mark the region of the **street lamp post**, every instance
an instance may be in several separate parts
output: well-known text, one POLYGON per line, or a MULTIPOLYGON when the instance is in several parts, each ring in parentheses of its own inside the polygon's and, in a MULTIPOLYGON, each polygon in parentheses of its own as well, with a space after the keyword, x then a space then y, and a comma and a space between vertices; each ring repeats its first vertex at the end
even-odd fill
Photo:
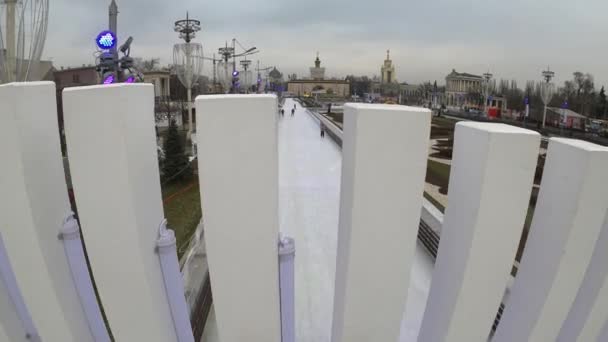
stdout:
POLYGON ((552 83, 551 84, 551 80, 556 74, 547 67, 547 70, 542 72, 542 74, 544 81, 541 85, 541 97, 544 104, 544 107, 542 123, 542 128, 544 129, 546 125, 546 121, 547 107, 550 102, 553 95, 554 87, 552 83))
POLYGON ((485 90, 484 88, 484 114, 488 115, 488 99, 490 95, 490 80, 491 80, 493 76, 491 73, 487 72, 488 73, 483 74, 485 90))
POLYGON ((174 30, 179 33, 179 37, 185 41, 185 43, 174 45, 174 63, 176 67, 178 79, 180 80, 187 90, 188 116, 188 127, 189 137, 191 137, 193 130, 192 86, 198 81, 198 77, 202 70, 202 64, 203 48, 201 44, 191 42, 192 40, 201 29, 201 24, 199 20, 190 19, 188 12, 186 18, 187 19, 176 21, 174 30))

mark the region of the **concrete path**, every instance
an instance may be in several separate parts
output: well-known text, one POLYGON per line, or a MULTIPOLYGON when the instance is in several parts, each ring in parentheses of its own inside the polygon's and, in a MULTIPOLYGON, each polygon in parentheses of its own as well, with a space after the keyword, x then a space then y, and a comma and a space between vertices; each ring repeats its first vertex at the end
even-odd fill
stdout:
MULTIPOLYGON (((338 221, 342 156, 340 148, 327 136, 322 140, 318 121, 298 104, 295 116, 291 117, 291 109, 296 103, 289 98, 284 103, 285 117, 279 117, 279 189, 280 226, 283 233, 295 238, 296 244, 295 274, 296 292, 296 342, 330 342, 332 320, 338 221)), ((422 246, 418 245, 409 291, 408 303, 402 325, 402 337, 399 342, 415 342, 429 291, 433 262, 422 246)), ((217 334, 212 313, 208 322, 204 341, 217 342, 217 334)))

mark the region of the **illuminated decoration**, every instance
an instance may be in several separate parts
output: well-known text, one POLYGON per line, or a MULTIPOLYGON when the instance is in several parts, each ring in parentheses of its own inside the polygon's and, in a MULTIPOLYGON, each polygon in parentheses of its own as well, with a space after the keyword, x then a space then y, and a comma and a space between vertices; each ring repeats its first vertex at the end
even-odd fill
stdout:
POLYGON ((135 76, 132 75, 128 77, 125 81, 125 83, 135 83, 136 79, 135 76))
POLYGON ((114 48, 116 45, 117 41, 116 37, 114 33, 110 31, 103 31, 98 35, 96 39, 96 43, 99 48, 103 50, 108 50, 114 48))
POLYGON ((115 78, 114 74, 111 74, 104 78, 103 83, 105 85, 113 84, 115 82, 115 78))
POLYGON ((237 70, 233 71, 232 76, 234 77, 238 77, 239 75, 239 71, 235 71, 237 70))

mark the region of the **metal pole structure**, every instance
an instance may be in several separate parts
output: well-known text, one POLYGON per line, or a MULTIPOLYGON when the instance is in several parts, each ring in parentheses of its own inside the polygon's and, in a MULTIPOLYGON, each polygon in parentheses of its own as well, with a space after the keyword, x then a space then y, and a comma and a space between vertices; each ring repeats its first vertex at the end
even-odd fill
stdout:
MULTIPOLYGON (((116 0, 112 0, 112 1, 109 7, 109 30, 113 32, 117 38, 118 35, 117 28, 117 25, 118 7, 115 1, 116 0)), ((116 53, 117 49, 117 45, 115 45, 111 50, 113 51, 112 52, 116 53)))
MULTIPOLYGON (((234 73, 236 70, 236 48, 235 46, 236 42, 236 38, 233 38, 232 43, 232 57, 233 61, 232 66, 232 75, 234 75, 234 73)), ((232 79, 232 83, 233 93, 235 93, 237 92, 234 77, 232 79)))
POLYGON ((549 69, 548 66, 547 70, 542 72, 542 75, 545 81, 545 83, 541 85, 542 99, 544 103, 544 107, 542 125, 543 130, 546 125, 546 119, 547 107, 551 99, 552 95, 551 93, 552 91, 551 79, 554 77, 555 73, 549 69))
POLYGON ((217 91, 217 73, 216 62, 215 54, 213 54, 213 83, 214 93, 218 92, 217 91))
POLYGON ((488 72, 483 75, 485 82, 484 101, 484 114, 488 115, 488 101, 490 89, 490 81, 493 75, 488 72))
POLYGON ((199 20, 189 19, 189 14, 187 11, 186 19, 182 20, 176 21, 174 30, 180 34, 180 38, 185 41, 177 51, 178 53, 174 52, 174 61, 176 65, 179 63, 184 68, 177 74, 187 91, 188 113, 188 134, 189 140, 193 132, 193 119, 192 90, 193 84, 196 82, 202 67, 202 45, 190 42, 196 37, 196 33, 201 30, 201 24, 199 20))
POLYGON ((7 82, 13 82, 17 80, 15 78, 17 73, 16 69, 16 6, 17 0, 6 0, 7 10, 6 16, 7 24, 7 29, 6 38, 7 44, 6 48, 7 58, 7 82))

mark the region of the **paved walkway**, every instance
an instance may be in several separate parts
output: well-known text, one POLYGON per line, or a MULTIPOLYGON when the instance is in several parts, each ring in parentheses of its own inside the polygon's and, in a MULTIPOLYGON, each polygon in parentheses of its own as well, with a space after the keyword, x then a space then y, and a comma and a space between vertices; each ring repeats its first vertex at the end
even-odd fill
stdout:
MULTIPOLYGON (((295 277, 296 295, 296 342, 329 342, 331 338, 339 205, 342 155, 340 148, 327 136, 321 140, 319 123, 297 103, 296 115, 292 118, 290 114, 295 102, 288 98, 285 103, 285 116, 279 118, 279 176, 280 224, 282 232, 294 238, 296 242, 295 277)), ((428 294, 433 264, 431 259, 419 244, 413 266, 407 306, 402 325, 402 337, 399 342, 415 342, 428 294)), ((217 341, 216 329, 210 320, 206 330, 208 338, 202 341, 217 341)), ((212 312, 210 319, 215 319, 212 312)))

